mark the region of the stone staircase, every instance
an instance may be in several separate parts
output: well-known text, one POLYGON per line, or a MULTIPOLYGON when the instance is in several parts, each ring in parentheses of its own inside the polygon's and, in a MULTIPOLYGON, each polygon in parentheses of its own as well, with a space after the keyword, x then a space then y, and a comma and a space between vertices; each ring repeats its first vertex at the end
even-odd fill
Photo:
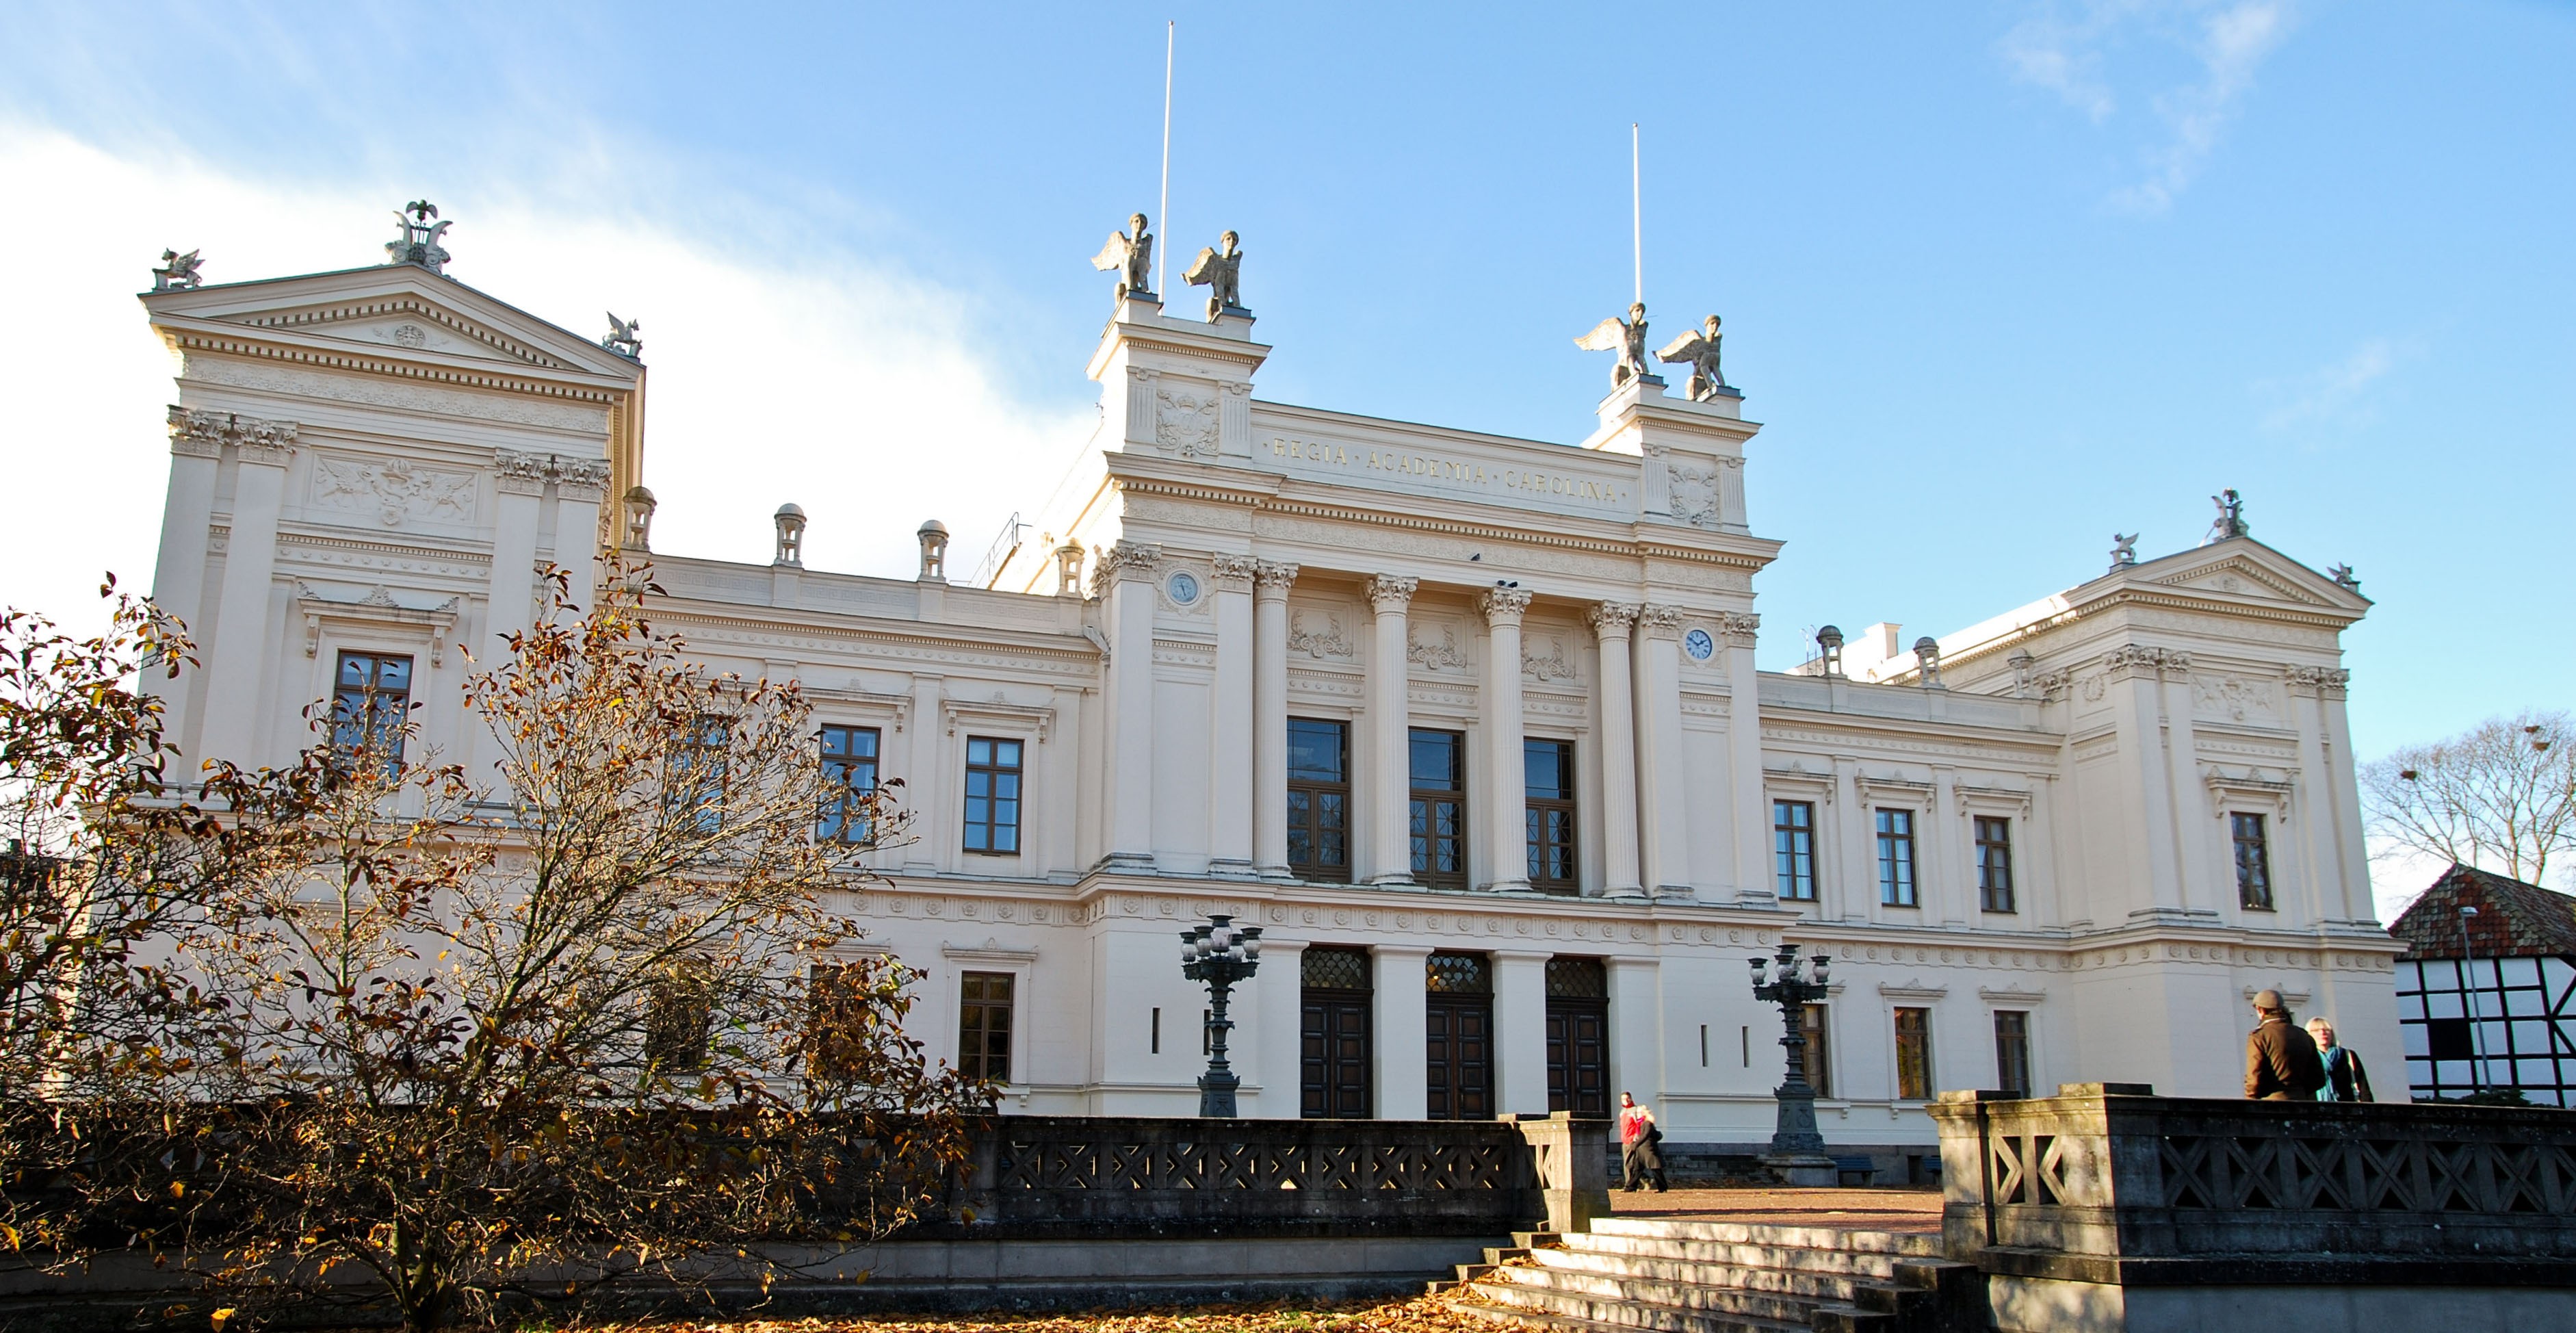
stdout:
POLYGON ((1587 1234, 1514 1233, 1512 1248, 1488 1248, 1485 1263, 1459 1265, 1459 1281, 1432 1284, 1455 1308, 1501 1324, 1571 1333, 1794 1333, 1983 1333, 1991 1327, 1982 1276, 1975 1265, 1943 1260, 1938 1235, 1723 1222, 1609 1217, 1596 1219, 1587 1234))

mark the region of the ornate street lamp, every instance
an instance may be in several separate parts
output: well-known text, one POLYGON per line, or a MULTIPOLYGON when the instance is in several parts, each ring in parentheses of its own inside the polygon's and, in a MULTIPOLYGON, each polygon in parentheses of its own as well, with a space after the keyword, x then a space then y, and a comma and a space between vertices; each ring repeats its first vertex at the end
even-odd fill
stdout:
POLYGON ((1799 946, 1783 942, 1774 960, 1757 956, 1749 960, 1756 999, 1781 1006, 1787 1064, 1785 1082, 1776 1090, 1777 1116, 1769 1151, 1760 1159, 1791 1185, 1834 1185, 1839 1178, 1832 1159, 1825 1152, 1814 1109, 1815 1091, 1807 1076, 1803 1007, 1827 995, 1829 955, 1814 954, 1800 967, 1799 946))
POLYGON ((1212 914, 1208 923, 1181 932, 1184 977, 1208 984, 1211 1014, 1208 1026, 1211 1059, 1207 1073, 1197 1081, 1202 1093, 1199 1115, 1203 1118, 1236 1118, 1236 1090, 1240 1082, 1227 1063, 1227 1039, 1232 1025, 1227 1014, 1229 988, 1257 972, 1261 927, 1235 927, 1229 915, 1212 914))

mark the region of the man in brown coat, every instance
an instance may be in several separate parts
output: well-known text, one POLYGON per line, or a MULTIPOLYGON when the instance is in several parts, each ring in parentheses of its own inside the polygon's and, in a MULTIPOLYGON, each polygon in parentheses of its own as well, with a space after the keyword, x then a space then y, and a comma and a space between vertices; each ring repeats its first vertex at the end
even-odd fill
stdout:
POLYGON ((2315 1041, 2292 1021, 2277 990, 2265 989, 2252 1000, 2260 1022, 2250 1035, 2246 1050, 2245 1094, 2249 1099, 2313 1101, 2327 1078, 2315 1041))

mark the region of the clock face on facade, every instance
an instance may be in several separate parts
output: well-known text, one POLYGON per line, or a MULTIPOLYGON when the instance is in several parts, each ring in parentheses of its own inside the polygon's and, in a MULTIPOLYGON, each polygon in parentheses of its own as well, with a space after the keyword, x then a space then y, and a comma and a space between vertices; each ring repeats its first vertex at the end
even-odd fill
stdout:
POLYGON ((1199 597, 1200 589, 1197 579, 1189 572, 1174 572, 1167 581, 1167 592, 1173 602, 1185 606, 1194 604, 1199 597))
POLYGON ((1693 660, 1704 662, 1710 659, 1714 652, 1714 642, 1712 636, 1705 629, 1695 628, 1688 632, 1683 641, 1685 650, 1693 660))

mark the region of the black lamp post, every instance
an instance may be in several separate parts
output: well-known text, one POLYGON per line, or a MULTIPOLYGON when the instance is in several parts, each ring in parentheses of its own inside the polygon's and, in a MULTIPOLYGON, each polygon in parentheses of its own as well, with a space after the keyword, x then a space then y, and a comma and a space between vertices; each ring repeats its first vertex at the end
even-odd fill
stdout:
POLYGON ((1773 960, 1757 956, 1749 960, 1755 998, 1780 1005, 1784 1027, 1781 1043, 1787 1053, 1786 1079, 1776 1091, 1777 1115, 1769 1152, 1761 1159, 1793 1185, 1835 1184, 1838 1176, 1817 1126, 1814 1104, 1816 1093, 1807 1076, 1803 1007, 1827 995, 1829 955, 1814 954, 1800 967, 1799 946, 1783 942, 1773 960))
POLYGON ((1227 1039, 1232 1025, 1226 1012, 1230 987, 1257 972, 1260 926, 1236 928, 1228 915, 1212 914, 1208 923, 1181 932, 1184 977, 1208 984, 1212 1011, 1208 1026, 1211 1058, 1207 1073, 1197 1081, 1202 1093, 1199 1115, 1203 1118, 1233 1118, 1237 1116, 1236 1091, 1240 1082, 1227 1063, 1227 1039))

